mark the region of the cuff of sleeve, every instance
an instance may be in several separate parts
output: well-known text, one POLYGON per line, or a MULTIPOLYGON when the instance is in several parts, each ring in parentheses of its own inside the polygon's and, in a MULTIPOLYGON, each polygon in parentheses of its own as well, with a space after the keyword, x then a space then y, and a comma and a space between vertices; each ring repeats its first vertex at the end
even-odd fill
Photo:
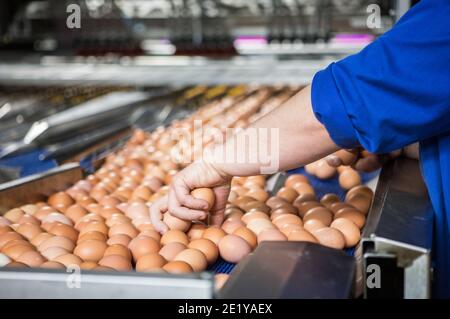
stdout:
POLYGON ((317 119, 324 125, 333 141, 342 148, 352 148, 358 146, 359 142, 354 128, 343 103, 332 73, 333 63, 325 69, 317 73, 314 77, 311 90, 311 96, 313 111, 317 119))

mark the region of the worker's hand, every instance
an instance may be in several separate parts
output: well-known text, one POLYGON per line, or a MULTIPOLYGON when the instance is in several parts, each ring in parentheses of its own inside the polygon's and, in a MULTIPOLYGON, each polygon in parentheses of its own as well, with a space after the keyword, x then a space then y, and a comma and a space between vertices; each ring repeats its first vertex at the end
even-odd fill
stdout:
POLYGON ((167 199, 163 198, 154 203, 151 207, 151 217, 153 225, 158 231, 163 232, 167 231, 167 226, 161 222, 163 212, 168 211, 174 216, 186 220, 205 220, 208 216, 208 212, 206 212, 208 205, 204 200, 197 199, 189 194, 194 189, 204 187, 210 188, 214 191, 215 197, 215 202, 210 211, 210 224, 215 225, 220 225, 223 221, 223 215, 229 194, 231 177, 221 172, 211 164, 203 162, 195 162, 184 169, 174 176, 172 181, 167 199))
POLYGON ((331 166, 336 167, 343 165, 351 166, 358 171, 371 172, 381 168, 384 164, 390 160, 403 155, 410 158, 418 159, 418 144, 416 143, 399 150, 384 154, 373 154, 361 148, 359 148, 348 150, 341 150, 326 157, 327 163, 331 166))

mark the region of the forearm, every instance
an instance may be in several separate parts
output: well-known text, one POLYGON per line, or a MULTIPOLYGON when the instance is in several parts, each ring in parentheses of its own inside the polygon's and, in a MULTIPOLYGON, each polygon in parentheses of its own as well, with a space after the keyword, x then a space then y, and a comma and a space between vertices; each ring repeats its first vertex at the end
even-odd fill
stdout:
POLYGON ((217 146, 213 155, 205 158, 205 161, 210 163, 226 176, 244 176, 255 175, 267 172, 269 167, 278 171, 289 169, 304 165, 330 154, 338 149, 329 136, 325 128, 316 118, 312 111, 310 86, 308 86, 281 106, 256 122, 245 130, 238 133, 226 141, 223 145, 217 146), (229 156, 234 151, 234 160, 229 156), (257 135, 257 139, 251 138, 257 135), (236 159, 239 154, 240 160, 236 159))

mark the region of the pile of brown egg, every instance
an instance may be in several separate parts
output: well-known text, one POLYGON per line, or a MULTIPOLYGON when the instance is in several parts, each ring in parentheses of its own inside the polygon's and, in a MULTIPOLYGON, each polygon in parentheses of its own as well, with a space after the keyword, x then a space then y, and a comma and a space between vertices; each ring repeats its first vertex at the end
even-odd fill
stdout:
MULTIPOLYGON (((166 212, 163 220, 171 229, 162 236, 154 229, 149 217, 149 206, 167 193, 172 177, 184 166, 175 162, 171 153, 175 150, 192 156, 196 151, 187 147, 191 142, 182 138, 174 139, 173 134, 177 129, 184 128, 195 134, 194 120, 201 119, 203 126, 217 128, 222 132, 228 127, 244 126, 281 104, 295 92, 291 90, 273 97, 267 88, 250 92, 245 96, 226 97, 209 103, 188 118, 174 122, 169 128, 159 128, 149 134, 137 129, 124 148, 107 157, 101 168, 66 190, 49 196, 47 201, 22 206, 8 211, 0 219, 0 266, 15 267, 64 268, 74 264, 85 270, 108 271, 138 271, 180 273, 203 271, 220 257, 234 264, 253 251, 258 244, 266 240, 306 240, 337 248, 349 247, 357 244, 372 197, 372 192, 364 186, 354 187, 349 191, 345 202, 339 202, 337 196, 330 194, 317 201, 313 189, 303 175, 293 175, 287 179, 285 186, 272 198, 265 190, 265 177, 261 176, 234 179, 222 227, 211 227, 179 219, 166 212)), ((210 189, 197 189, 192 195, 204 199, 213 205, 214 195, 210 189)), ((215 142, 210 136, 203 136, 203 145, 215 142)), ((217 275, 217 282, 222 283, 226 280, 226 274, 217 275)))

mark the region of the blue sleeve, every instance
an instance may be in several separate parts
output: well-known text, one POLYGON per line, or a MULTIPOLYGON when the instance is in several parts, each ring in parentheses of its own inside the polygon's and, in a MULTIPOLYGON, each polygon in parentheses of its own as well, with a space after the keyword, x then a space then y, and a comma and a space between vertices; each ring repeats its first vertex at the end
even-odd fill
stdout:
POLYGON ((388 152, 419 141, 450 131, 450 0, 422 0, 415 6, 390 30, 359 53, 332 64, 315 75, 312 84, 312 101, 314 112, 319 121, 326 127, 331 137, 337 145, 346 148, 361 146, 372 152, 388 152))

